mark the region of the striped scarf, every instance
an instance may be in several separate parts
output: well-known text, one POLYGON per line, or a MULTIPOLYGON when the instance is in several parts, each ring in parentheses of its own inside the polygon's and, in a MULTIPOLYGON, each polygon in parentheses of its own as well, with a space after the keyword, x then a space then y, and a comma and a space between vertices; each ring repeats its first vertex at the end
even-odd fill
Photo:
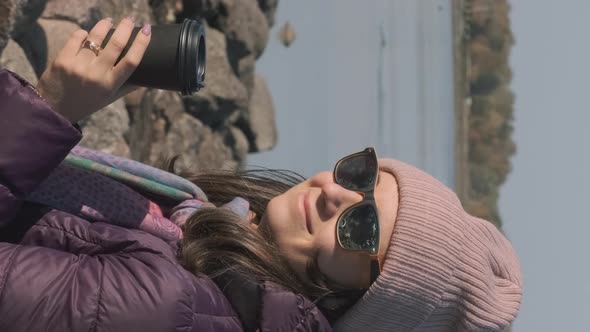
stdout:
MULTIPOLYGON (((140 229, 167 241, 176 241, 182 239, 181 227, 191 215, 203 207, 215 207, 200 188, 193 183, 179 176, 139 162, 86 148, 75 146, 65 160, 24 200, 46 205, 58 210, 76 215, 92 222, 105 222, 123 227, 140 229), (146 192, 165 197, 177 204, 168 212, 164 213, 159 205, 139 193, 146 192)), ((237 196, 230 202, 222 206, 244 217, 248 216, 249 202, 237 196)))

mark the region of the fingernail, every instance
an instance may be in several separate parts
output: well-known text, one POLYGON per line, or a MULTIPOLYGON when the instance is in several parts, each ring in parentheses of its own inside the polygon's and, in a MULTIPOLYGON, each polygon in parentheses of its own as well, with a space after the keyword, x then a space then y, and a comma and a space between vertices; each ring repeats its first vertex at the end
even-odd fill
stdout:
POLYGON ((150 35, 151 31, 151 25, 149 24, 145 24, 142 28, 141 30, 143 34, 147 36, 150 35))
POLYGON ((111 24, 113 21, 112 17, 106 17, 105 20, 109 21, 111 24))
POLYGON ((134 18, 131 16, 127 16, 126 18, 131 21, 134 22, 134 18))

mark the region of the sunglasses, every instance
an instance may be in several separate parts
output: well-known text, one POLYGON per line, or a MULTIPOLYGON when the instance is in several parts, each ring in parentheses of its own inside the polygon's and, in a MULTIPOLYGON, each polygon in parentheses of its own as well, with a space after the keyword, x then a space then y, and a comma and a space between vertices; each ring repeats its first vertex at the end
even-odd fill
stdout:
POLYGON ((336 162, 333 174, 335 183, 348 190, 363 194, 363 200, 347 208, 338 218, 336 226, 338 242, 343 249, 356 252, 368 254, 371 260, 370 267, 370 273, 371 285, 377 278, 381 272, 379 246, 380 232, 378 215, 374 197, 374 191, 376 186, 378 174, 378 160, 374 148, 369 147, 362 151, 345 157, 336 162))

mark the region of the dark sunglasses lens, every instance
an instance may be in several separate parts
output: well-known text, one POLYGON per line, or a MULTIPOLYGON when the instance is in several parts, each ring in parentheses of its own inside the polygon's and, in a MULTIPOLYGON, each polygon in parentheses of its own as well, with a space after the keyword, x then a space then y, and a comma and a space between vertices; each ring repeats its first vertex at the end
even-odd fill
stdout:
POLYGON ((373 206, 367 204, 355 207, 345 212, 340 219, 337 228, 337 232, 338 238, 343 248, 350 250, 368 250, 377 249, 379 232, 378 231, 378 221, 377 212, 373 206))
POLYGON ((342 160, 337 166, 335 170, 335 174, 336 182, 347 189, 354 190, 365 191, 373 189, 377 175, 377 159, 368 154, 357 154, 342 160))

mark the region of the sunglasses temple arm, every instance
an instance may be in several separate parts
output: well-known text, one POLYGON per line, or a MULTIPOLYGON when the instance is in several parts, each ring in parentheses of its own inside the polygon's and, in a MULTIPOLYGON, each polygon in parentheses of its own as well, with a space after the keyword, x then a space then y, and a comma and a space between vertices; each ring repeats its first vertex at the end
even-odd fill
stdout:
POLYGON ((371 284, 373 284, 379 275, 380 273, 380 263, 378 255, 371 255, 371 264, 370 268, 371 284))

